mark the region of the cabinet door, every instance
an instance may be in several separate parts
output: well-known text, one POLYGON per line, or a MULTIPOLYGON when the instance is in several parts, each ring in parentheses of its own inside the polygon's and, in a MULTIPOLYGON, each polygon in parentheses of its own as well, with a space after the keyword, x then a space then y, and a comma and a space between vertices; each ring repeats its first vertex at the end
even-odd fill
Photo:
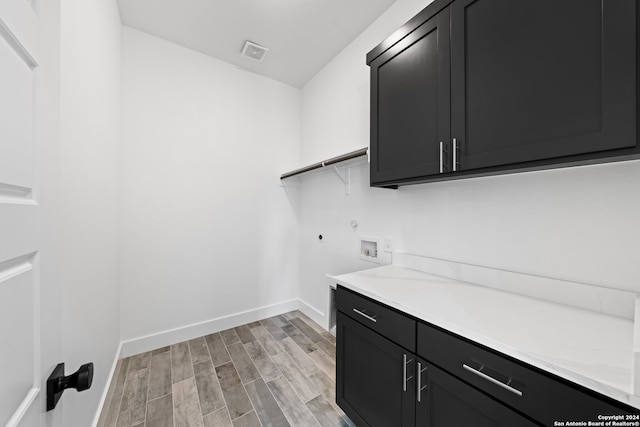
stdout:
POLYGON ((337 316, 337 365, 336 398, 337 403, 358 426, 385 427, 391 426, 406 427, 413 427, 415 423, 415 380, 413 376, 414 364, 414 355, 338 311, 337 316))
POLYGON ((371 133, 370 137, 371 163, 371 185, 440 173, 440 142, 449 142, 450 128, 449 24, 449 10, 445 9, 427 21, 383 54, 370 63, 371 71, 371 133))
POLYGON ((636 6, 634 0, 457 0, 451 5, 452 133, 458 144, 459 171, 632 147, 636 146, 636 6))
POLYGON ((537 425, 516 412, 494 400, 463 382, 423 360, 418 359, 420 371, 420 384, 416 383, 416 387, 420 387, 420 394, 416 409, 416 426, 423 427, 440 427, 461 426, 488 427, 532 427, 537 425))

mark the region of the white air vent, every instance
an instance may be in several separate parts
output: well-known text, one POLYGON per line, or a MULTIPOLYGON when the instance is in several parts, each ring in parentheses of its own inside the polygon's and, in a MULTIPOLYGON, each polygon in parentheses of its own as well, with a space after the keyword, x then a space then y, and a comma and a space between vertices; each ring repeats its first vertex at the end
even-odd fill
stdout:
POLYGON ((249 41, 245 41, 245 43, 240 54, 244 57, 255 61, 262 62, 266 56, 269 51, 269 49, 249 41))

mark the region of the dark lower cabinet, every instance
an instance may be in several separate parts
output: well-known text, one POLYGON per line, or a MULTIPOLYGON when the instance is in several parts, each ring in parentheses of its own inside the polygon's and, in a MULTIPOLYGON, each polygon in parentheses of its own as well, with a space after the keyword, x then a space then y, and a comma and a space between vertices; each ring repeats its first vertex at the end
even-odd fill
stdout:
POLYGON ((416 400, 416 426, 425 427, 440 427, 463 426, 486 427, 535 427, 535 423, 470 386, 423 360, 418 359, 418 368, 420 368, 420 396, 416 400))
POLYGON ((450 427, 454 426, 505 427, 556 426, 568 421, 583 425, 600 421, 600 416, 618 416, 630 422, 640 421, 640 410, 558 377, 442 329, 426 323, 339 286, 336 294, 337 316, 337 353, 336 402, 358 427, 450 427), (406 330, 410 331, 411 339, 407 337, 406 330))
POLYGON ((339 311, 337 315, 337 364, 336 399, 338 404, 353 421, 359 426, 384 427, 413 427, 415 423, 415 380, 413 376, 415 356, 396 344, 364 326, 339 311))

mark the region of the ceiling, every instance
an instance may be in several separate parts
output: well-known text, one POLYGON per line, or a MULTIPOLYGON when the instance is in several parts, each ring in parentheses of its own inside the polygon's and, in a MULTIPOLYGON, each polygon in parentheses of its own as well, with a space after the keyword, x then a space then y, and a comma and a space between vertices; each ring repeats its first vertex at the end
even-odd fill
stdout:
POLYGON ((117 0, 123 24, 254 72, 300 88, 390 6, 396 0, 117 0), (263 62, 252 61, 239 55, 246 39, 270 49, 263 62))

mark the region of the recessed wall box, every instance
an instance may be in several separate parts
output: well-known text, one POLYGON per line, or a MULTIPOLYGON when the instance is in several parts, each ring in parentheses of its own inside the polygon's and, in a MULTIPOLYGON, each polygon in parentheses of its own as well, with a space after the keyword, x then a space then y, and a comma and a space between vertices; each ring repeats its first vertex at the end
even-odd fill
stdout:
POLYGON ((359 258, 363 260, 375 263, 381 263, 380 257, 380 253, 382 249, 381 239, 376 237, 370 237, 360 236, 360 253, 359 258))

